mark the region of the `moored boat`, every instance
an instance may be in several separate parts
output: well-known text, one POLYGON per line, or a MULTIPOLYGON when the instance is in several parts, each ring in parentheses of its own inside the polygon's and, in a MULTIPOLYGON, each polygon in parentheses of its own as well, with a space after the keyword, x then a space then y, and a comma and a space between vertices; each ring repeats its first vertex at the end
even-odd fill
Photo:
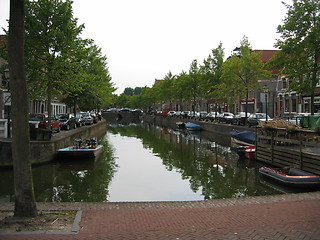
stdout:
POLYGON ((74 157, 81 158, 87 158, 94 157, 101 151, 103 147, 102 145, 98 145, 97 142, 96 138, 92 138, 90 139, 86 139, 83 143, 82 139, 77 139, 75 140, 75 144, 73 146, 65 147, 67 148, 58 149, 57 152, 60 156, 74 157))
POLYGON ((264 176, 279 182, 286 185, 297 187, 316 187, 316 188, 320 187, 320 176, 310 173, 304 171, 296 168, 290 167, 276 168, 274 169, 266 167, 261 167, 258 172, 264 176))
POLYGON ((243 155, 245 157, 249 159, 255 159, 255 154, 256 150, 255 145, 252 145, 248 146, 241 146, 237 148, 237 152, 239 155, 243 155))
POLYGON ((189 122, 185 124, 185 128, 188 130, 193 131, 198 131, 202 130, 202 127, 200 125, 193 123, 189 122))
POLYGON ((256 133, 252 131, 247 130, 241 131, 240 131, 233 129, 234 130, 230 131, 231 138, 231 142, 242 146, 250 146, 255 145, 256 139, 256 133))

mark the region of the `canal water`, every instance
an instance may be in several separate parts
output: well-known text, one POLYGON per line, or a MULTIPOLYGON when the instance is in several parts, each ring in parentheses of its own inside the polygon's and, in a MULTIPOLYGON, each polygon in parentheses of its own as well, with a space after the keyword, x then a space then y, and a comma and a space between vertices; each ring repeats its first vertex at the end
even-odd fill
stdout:
MULTIPOLYGON (((218 135, 207 132, 196 133, 159 127, 151 124, 144 124, 118 125, 108 125, 106 134, 100 141, 104 146, 102 154, 94 159, 77 160, 71 159, 57 159, 49 164, 33 167, 34 187, 37 202, 69 202, 73 201, 84 202, 134 201, 175 201, 206 200, 210 199, 270 195, 290 191, 271 183, 260 177, 258 173, 259 163, 240 158, 230 146, 230 137, 218 135)), ((0 202, 14 201, 13 178, 13 171, 2 169, 0 181, 0 202)))

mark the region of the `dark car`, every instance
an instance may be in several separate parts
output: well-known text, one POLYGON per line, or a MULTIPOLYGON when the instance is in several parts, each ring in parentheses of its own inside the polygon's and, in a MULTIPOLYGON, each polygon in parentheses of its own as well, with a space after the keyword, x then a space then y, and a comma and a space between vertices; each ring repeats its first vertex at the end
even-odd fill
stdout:
MULTIPOLYGON (((45 129, 47 129, 48 123, 48 117, 44 114, 29 114, 29 123, 35 125, 36 125, 40 128, 45 129)), ((51 130, 53 131, 60 132, 61 127, 61 123, 57 118, 53 116, 51 119, 51 130)))
POLYGON ((269 117, 271 116, 267 116, 266 113, 254 113, 256 114, 251 114, 248 119, 247 122, 247 124, 250 128, 251 126, 255 126, 259 125, 259 122, 272 120, 273 119, 269 117))
POLYGON ((58 113, 57 118, 61 123, 61 129, 69 130, 73 128, 77 128, 76 122, 76 118, 72 115, 67 113, 65 114, 59 114, 58 113))

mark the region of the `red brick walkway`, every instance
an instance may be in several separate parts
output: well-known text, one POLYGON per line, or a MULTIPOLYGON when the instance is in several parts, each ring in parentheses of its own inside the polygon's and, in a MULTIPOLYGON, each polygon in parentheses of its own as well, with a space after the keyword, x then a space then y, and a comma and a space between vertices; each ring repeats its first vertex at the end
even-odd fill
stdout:
POLYGON ((218 239, 312 239, 316 240, 320 239, 320 202, 319 193, 314 193, 314 197, 301 200, 300 198, 292 197, 288 195, 279 196, 277 200, 265 201, 261 197, 248 199, 249 203, 246 200, 223 205, 223 200, 202 202, 194 202, 194 207, 182 203, 178 208, 176 203, 172 205, 164 203, 154 203, 142 210, 143 205, 132 203, 135 207, 130 208, 130 202, 123 206, 119 205, 114 205, 108 209, 105 208, 87 207, 83 211, 80 226, 80 231, 76 234, 30 234, 8 235, 0 235, 0 239, 6 240, 11 239, 37 240, 42 239, 88 239, 92 240, 97 239, 124 239, 126 240, 141 239, 218 239))

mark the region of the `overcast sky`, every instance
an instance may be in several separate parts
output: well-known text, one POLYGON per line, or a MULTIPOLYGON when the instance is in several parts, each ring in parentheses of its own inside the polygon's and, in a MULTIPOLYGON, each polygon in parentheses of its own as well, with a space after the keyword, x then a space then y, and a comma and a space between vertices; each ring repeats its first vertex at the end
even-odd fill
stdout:
MULTIPOLYGON (((193 59, 197 59, 200 64, 221 41, 225 50, 226 57, 230 55, 231 51, 240 44, 241 39, 246 35, 253 49, 274 49, 275 40, 279 37, 277 33, 277 26, 281 24, 286 14, 286 9, 281 0, 139 0, 74 0, 73 8, 74 12, 74 17, 78 18, 78 24, 86 24, 82 37, 93 39, 107 57, 109 70, 114 84, 118 89, 116 93, 121 94, 125 87, 140 87, 147 86, 151 87, 156 79, 162 79, 170 71, 174 74, 178 74, 183 70, 187 72, 193 59)), ((0 0, 0 33, 3 34, 2 27, 7 28, 7 20, 9 16, 9 0, 0 0)), ((291 4, 292 0, 286 0, 286 2, 291 4)))

